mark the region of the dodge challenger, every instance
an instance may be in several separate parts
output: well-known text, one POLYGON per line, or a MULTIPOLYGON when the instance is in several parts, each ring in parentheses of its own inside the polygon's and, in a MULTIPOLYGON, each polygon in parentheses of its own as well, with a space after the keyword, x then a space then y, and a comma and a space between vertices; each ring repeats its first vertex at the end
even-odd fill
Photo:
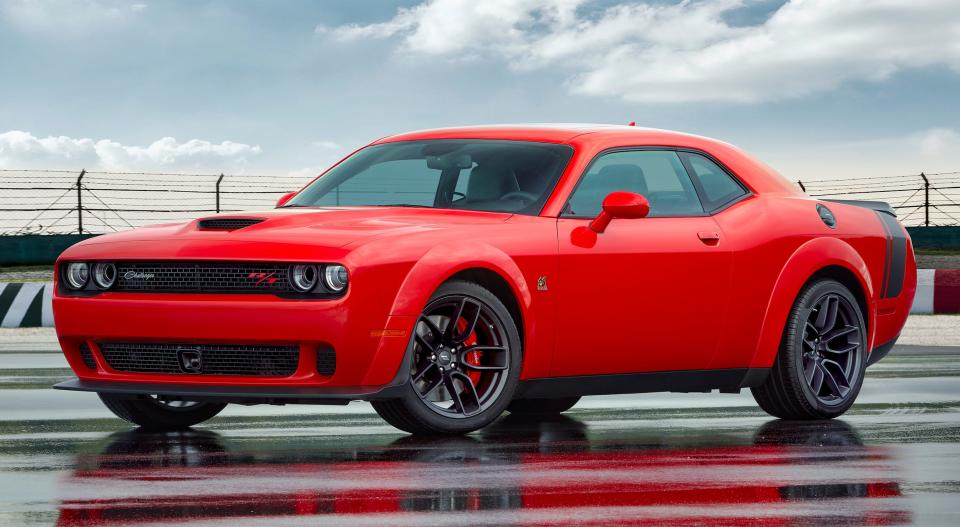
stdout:
POLYGON ((484 427, 502 414, 555 414, 573 407, 581 396, 666 391, 736 393, 748 387, 763 410, 784 419, 827 419, 841 415, 856 401, 867 368, 890 352, 906 320, 916 287, 916 266, 908 234, 886 203, 815 200, 756 159, 730 144, 693 135, 628 126, 556 125, 452 128, 392 135, 357 150, 298 191, 282 196, 274 210, 204 217, 190 222, 152 226, 91 238, 66 250, 57 261, 53 306, 58 339, 76 378, 57 385, 59 389, 95 392, 113 414, 147 429, 185 428, 212 418, 228 404, 341 404, 364 399, 394 427, 416 434, 462 434, 484 427))

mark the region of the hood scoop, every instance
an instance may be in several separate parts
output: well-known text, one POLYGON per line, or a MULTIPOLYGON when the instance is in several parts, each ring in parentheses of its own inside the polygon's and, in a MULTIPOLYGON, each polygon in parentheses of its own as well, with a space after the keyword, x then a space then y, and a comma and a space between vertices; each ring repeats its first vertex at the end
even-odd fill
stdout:
POLYGON ((217 218, 201 219, 198 223, 198 229, 203 230, 208 230, 229 231, 236 230, 251 226, 265 221, 265 218, 239 217, 229 217, 227 218, 217 218))

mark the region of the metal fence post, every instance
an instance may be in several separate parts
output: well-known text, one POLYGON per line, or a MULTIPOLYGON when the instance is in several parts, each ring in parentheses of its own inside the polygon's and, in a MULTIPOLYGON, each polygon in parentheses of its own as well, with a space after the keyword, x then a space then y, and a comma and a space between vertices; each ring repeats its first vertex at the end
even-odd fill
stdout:
POLYGON ((806 192, 806 189, 801 180, 797 180, 797 184, 798 184, 802 191, 806 192))
POLYGON ((77 204, 78 226, 78 234, 83 234, 82 205, 82 180, 85 175, 85 169, 82 169, 78 177, 76 182, 77 192, 77 204))
POLYGON ((220 213, 220 186, 222 181, 224 177, 224 173, 221 173, 218 178, 215 186, 216 204, 215 208, 217 213, 220 213))
POLYGON ((929 186, 929 181, 925 174, 922 171, 920 175, 923 180, 924 184, 924 189, 925 195, 924 199, 925 219, 925 226, 930 227, 930 215, 929 186))

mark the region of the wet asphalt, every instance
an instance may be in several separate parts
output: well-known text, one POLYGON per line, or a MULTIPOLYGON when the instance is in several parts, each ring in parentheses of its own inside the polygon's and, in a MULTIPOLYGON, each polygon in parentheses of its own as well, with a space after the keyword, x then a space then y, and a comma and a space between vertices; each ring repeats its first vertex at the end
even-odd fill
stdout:
POLYGON ((346 526, 629 525, 800 525, 959 525, 960 514, 960 347, 902 346, 869 371, 858 403, 843 419, 812 424, 772 420, 756 407, 749 394, 655 394, 586 398, 566 415, 543 420, 505 416, 481 432, 458 438, 416 439, 385 425, 365 403, 343 407, 231 407, 220 416, 189 432, 162 434, 139 432, 110 417, 93 395, 51 391, 48 386, 71 375, 50 342, 29 340, 0 347, 0 525, 342 525, 346 526))

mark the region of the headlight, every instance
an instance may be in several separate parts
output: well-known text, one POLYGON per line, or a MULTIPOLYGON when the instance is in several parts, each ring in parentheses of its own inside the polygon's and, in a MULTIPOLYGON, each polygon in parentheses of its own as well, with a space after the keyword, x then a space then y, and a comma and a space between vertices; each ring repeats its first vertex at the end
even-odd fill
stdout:
POLYGON ((312 265, 299 264, 293 266, 290 275, 290 282, 293 288, 299 292, 309 292, 315 287, 318 277, 318 272, 316 266, 312 265))
POLYGON ((93 279, 95 284, 102 289, 109 289, 115 282, 117 275, 115 264, 109 263, 96 263, 93 267, 93 279))
POLYGON ((327 288, 334 292, 340 292, 344 290, 348 283, 348 273, 346 268, 341 265, 327 265, 324 270, 324 282, 327 288))
POLYGON ((89 268, 87 263, 81 262, 68 263, 66 274, 65 272, 65 279, 70 289, 81 289, 86 285, 89 278, 89 268))

